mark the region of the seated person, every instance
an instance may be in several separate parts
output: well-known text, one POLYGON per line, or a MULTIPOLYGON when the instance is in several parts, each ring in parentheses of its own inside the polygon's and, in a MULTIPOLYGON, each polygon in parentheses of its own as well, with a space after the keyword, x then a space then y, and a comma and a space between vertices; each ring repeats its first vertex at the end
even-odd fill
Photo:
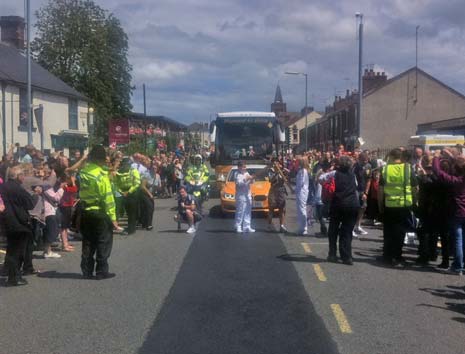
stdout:
POLYGON ((189 227, 186 233, 195 233, 196 230, 195 225, 196 222, 200 221, 200 217, 198 213, 196 213, 196 208, 195 199, 192 195, 188 194, 185 187, 181 186, 179 189, 178 208, 178 212, 183 221, 187 221, 189 227))

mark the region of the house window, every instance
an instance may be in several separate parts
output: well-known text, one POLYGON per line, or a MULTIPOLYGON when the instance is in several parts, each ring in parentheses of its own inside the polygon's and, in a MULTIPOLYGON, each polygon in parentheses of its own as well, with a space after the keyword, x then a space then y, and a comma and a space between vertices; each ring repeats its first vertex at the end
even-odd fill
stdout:
MULTIPOLYGON (((19 127, 21 129, 27 129, 29 120, 28 118, 29 114, 28 112, 27 95, 27 90, 25 89, 20 88, 19 95, 20 96, 19 101, 19 110, 20 114, 19 127)), ((32 128, 33 126, 33 118, 32 121, 32 128)))
POLYGON ((298 128, 295 126, 294 126, 292 131, 293 133, 293 140, 294 142, 298 141, 298 128))
POLYGON ((69 121, 69 129, 72 129, 77 130, 78 128, 78 105, 77 100, 71 99, 68 100, 69 121))

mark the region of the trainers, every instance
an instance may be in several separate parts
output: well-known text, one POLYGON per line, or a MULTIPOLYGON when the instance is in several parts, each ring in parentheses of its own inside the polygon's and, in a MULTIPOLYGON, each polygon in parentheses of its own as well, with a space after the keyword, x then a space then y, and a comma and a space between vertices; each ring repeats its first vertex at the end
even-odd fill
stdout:
POLYGON ((189 234, 192 234, 196 232, 195 228, 194 226, 190 226, 186 232, 189 234))
POLYGON ((283 225, 281 225, 280 228, 280 233, 286 233, 288 232, 287 228, 283 225))
POLYGON ((455 275, 462 276, 462 270, 458 270, 454 268, 450 267, 444 271, 446 272, 444 273, 455 275))
POLYGON ((352 231, 352 237, 356 239, 358 239, 359 235, 354 231, 356 230, 352 231))
POLYGON ((354 229, 355 233, 362 235, 366 235, 369 233, 360 227, 359 227, 354 229))
POLYGON ((57 253, 53 252, 49 252, 51 253, 44 253, 43 255, 45 259, 57 258, 61 258, 61 255, 57 253))
POLYGON ((256 230, 250 227, 246 227, 248 228, 244 228, 244 232, 251 233, 257 232, 256 231, 256 230))
POLYGON ((235 229, 236 233, 243 233, 243 229, 240 227, 238 227, 235 229))

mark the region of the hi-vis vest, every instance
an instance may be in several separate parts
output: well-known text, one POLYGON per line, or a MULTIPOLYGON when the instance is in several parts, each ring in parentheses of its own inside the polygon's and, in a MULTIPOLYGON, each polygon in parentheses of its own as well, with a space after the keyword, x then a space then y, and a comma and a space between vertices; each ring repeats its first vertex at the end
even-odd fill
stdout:
POLYGON ((135 169, 131 168, 126 172, 118 172, 116 175, 116 185, 119 193, 127 193, 131 194, 139 189, 141 183, 139 171, 135 169))
POLYGON ((108 174, 102 167, 92 163, 88 163, 80 172, 80 189, 79 194, 85 210, 99 210, 104 212, 109 216, 112 221, 116 220, 115 202, 108 174))
POLYGON ((185 179, 188 182, 193 181, 197 182, 200 181, 204 183, 208 181, 209 175, 209 171, 206 165, 202 164, 202 165, 198 167, 196 166, 191 166, 187 171, 187 173, 185 179))
POLYGON ((413 205, 413 199, 411 183, 411 168, 409 164, 403 163, 401 164, 387 164, 383 169, 385 203, 385 207, 392 208, 396 208, 409 207, 413 205))

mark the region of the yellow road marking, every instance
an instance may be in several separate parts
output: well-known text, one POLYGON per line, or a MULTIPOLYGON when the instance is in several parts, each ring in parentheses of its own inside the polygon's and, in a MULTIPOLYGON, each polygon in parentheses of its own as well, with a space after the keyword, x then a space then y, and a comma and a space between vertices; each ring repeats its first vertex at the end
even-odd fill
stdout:
POLYGON ((352 333, 352 330, 344 312, 339 304, 331 304, 331 308, 338 324, 341 332, 344 333, 352 333))
POLYGON ((6 254, 6 251, 4 250, 0 250, 0 253, 5 254, 6 254))
POLYGON ((311 248, 309 243, 306 243, 302 242, 301 244, 305 252, 305 253, 310 254, 311 252, 311 248))
POLYGON ((325 282, 327 281, 327 279, 320 265, 318 264, 313 264, 313 267, 315 272, 317 276, 320 281, 325 282))

